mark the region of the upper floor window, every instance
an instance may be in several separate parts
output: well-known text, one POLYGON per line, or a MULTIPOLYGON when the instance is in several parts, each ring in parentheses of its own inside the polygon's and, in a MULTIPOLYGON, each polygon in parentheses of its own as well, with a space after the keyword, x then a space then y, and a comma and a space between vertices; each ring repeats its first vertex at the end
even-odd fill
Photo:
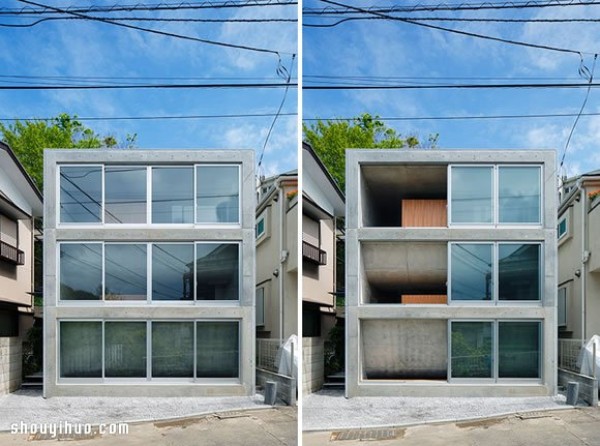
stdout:
POLYGON ((541 168, 537 166, 526 166, 500 165, 498 166, 451 166, 451 198, 451 224, 476 224, 480 225, 499 224, 541 224, 541 168))
POLYGON ((204 164, 183 166, 65 165, 59 167, 60 171, 59 222, 64 223, 112 224, 240 224, 240 166, 235 164, 225 165, 204 164))
POLYGON ((567 236, 568 232, 568 215, 564 215, 564 216, 560 218, 557 227, 557 234, 558 240, 560 240, 566 236, 567 236))

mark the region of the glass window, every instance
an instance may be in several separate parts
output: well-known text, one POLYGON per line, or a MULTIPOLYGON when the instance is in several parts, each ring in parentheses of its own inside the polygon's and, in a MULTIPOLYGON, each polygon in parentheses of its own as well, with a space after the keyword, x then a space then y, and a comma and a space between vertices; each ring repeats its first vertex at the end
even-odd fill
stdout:
POLYGON ((194 246, 192 243, 180 244, 157 243, 152 245, 152 300, 170 300, 174 301, 193 300, 193 282, 194 246))
POLYGON ((105 223, 146 223, 146 167, 112 166, 107 166, 105 169, 105 223))
POLYGON ((557 231, 559 240, 567 234, 567 218, 565 215, 559 222, 557 226, 557 231))
POLYGON ((194 172, 192 167, 156 167, 152 169, 152 223, 193 223, 194 207, 194 193, 193 189, 194 181, 194 172))
POLYGON ((557 298, 558 303, 557 308, 558 306, 557 317, 557 323, 558 327, 567 327, 567 289, 564 287, 558 289, 558 300, 557 298))
POLYGON ((451 370, 453 378, 492 378, 492 322, 451 322, 451 370))
POLYGON ((102 166, 60 166, 60 221, 64 223, 76 222, 79 223, 101 223, 102 199, 102 166))
POLYGON ((225 322, 197 322, 197 377, 202 378, 235 378, 239 377, 239 324, 235 321, 229 321, 225 322))
POLYGON ((499 266, 499 300, 540 300, 540 250, 541 248, 539 244, 504 244, 500 243, 498 256, 499 266))
POLYGON ((147 248, 146 244, 109 244, 108 242, 105 246, 105 300, 146 300, 147 296, 147 248))
POLYGON ((256 326, 264 326, 265 322, 265 287, 261 287, 256 289, 256 302, 255 309, 256 313, 255 320, 256 326))
POLYGON ((152 377, 188 377, 192 378, 194 375, 194 322, 152 322, 152 377))
POLYGON ((59 245, 60 255, 60 300, 102 300, 102 245, 99 243, 62 243, 59 245))
POLYGON ((541 203, 541 184, 540 180, 541 170, 539 167, 513 167, 499 166, 499 223, 539 223, 541 217, 540 213, 541 203))
POLYGON ((492 248, 492 244, 451 244, 451 300, 482 300, 487 301, 492 300, 493 287, 492 248))
POLYGON ((146 322, 105 322, 105 377, 147 377, 147 372, 146 365, 147 361, 146 336, 146 322))
POLYGON ((60 377, 65 378, 69 378, 74 377, 79 378, 102 377, 102 322, 68 322, 62 321, 60 324, 60 377))
POLYGON ((492 175, 493 171, 492 167, 452 167, 451 172, 451 219, 453 223, 491 223, 493 220, 493 190, 492 175))
POLYGON ((499 322, 498 334, 499 338, 499 378, 540 378, 540 322, 499 322))
POLYGON ((265 219, 266 218, 262 217, 257 221, 256 226, 256 233, 255 235, 257 239, 261 237, 265 232, 265 219))
POLYGON ((197 277, 196 300, 239 300, 239 245, 232 243, 223 244, 213 243, 196 243, 196 273, 197 277))
POLYGON ((196 181, 197 223, 239 223, 239 191, 240 187, 239 172, 239 166, 215 166, 205 165, 196 167, 196 181))

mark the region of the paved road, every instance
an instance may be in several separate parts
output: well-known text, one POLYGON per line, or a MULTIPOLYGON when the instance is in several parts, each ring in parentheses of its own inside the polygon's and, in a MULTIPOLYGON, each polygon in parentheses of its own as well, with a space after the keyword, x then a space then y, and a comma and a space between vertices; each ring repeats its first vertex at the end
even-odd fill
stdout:
POLYGON ((393 446, 399 445, 404 446, 465 446, 600 446, 600 408, 578 408, 574 409, 525 414, 475 421, 467 421, 434 425, 426 425, 395 429, 347 430, 327 432, 304 433, 303 438, 303 446, 361 446, 370 445, 393 446), (366 439, 372 440, 365 444, 366 439))
POLYGON ((88 438, 71 439, 74 437, 48 439, 41 436, 14 434, 6 432, 0 433, 0 446, 58 446, 66 444, 70 446, 112 446, 116 444, 127 446, 195 446, 199 445, 206 446, 295 446, 297 442, 297 407, 276 407, 271 409, 251 410, 228 412, 199 417, 195 417, 171 421, 162 421, 134 424, 129 424, 129 433, 125 435, 98 434, 96 427, 88 438), (60 440, 71 440, 66 443, 60 440))

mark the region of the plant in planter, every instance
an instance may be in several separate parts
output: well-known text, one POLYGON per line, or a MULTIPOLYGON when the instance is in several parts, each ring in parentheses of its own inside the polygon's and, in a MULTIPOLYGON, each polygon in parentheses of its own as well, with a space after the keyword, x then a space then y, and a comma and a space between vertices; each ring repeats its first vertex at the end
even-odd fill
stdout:
POLYGON ((592 202, 596 197, 600 196, 600 189, 594 191, 592 191, 588 193, 588 197, 592 202))

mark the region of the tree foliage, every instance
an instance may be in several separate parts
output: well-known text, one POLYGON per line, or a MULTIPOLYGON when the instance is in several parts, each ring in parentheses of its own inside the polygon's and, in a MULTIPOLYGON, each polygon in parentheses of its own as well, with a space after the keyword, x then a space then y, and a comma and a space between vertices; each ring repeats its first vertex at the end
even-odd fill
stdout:
POLYGON ((84 125, 74 116, 64 113, 48 121, 32 120, 16 121, 8 126, 0 121, 0 131, 3 141, 11 147, 40 190, 43 190, 43 150, 47 148, 82 149, 107 147, 112 148, 123 147, 130 148, 135 146, 136 135, 127 135, 125 141, 120 145, 115 136, 111 135, 102 136, 84 125))
POLYGON ((375 116, 366 113, 354 118, 352 122, 345 121, 319 120, 315 123, 309 125, 303 124, 304 140, 310 144, 326 166, 342 190, 345 190, 345 149, 349 148, 380 149, 405 148, 424 148, 435 147, 438 135, 430 135, 425 145, 415 135, 403 137, 394 129, 389 127, 375 116))

